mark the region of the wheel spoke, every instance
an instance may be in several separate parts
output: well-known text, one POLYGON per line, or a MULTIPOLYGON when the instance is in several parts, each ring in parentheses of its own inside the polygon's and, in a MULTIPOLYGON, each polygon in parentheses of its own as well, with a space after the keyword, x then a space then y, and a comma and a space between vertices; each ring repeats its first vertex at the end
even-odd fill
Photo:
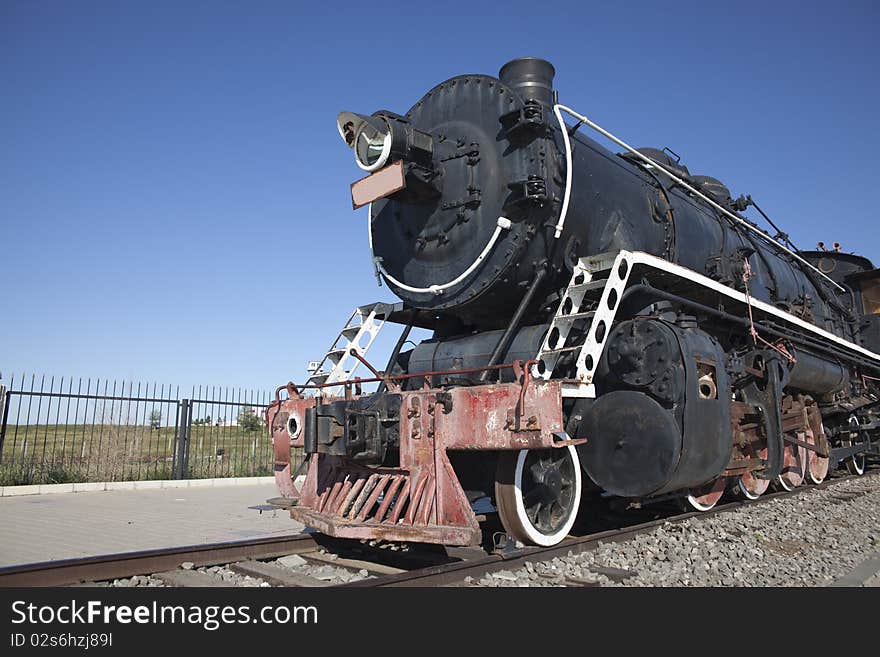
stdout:
POLYGON ((538 522, 542 529, 552 527, 551 516, 551 505, 544 505, 538 512, 537 518, 538 522))
POLYGON ((542 486, 537 486, 523 493, 523 503, 528 508, 536 504, 542 503, 546 501, 547 496, 545 492, 546 488, 542 486))
POLYGON ((532 524, 537 526, 539 523, 539 516, 543 506, 542 504, 538 503, 533 506, 526 509, 527 516, 532 523, 532 524))
POLYGON ((529 467, 529 471, 533 480, 538 482, 542 481, 545 475, 546 469, 540 461, 533 464, 529 467))

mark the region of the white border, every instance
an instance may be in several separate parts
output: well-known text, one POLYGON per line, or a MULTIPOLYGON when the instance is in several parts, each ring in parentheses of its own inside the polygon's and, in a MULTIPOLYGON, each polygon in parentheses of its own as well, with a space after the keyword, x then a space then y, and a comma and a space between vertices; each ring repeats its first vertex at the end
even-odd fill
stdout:
POLYGON ((742 293, 684 267, 643 252, 633 252, 621 251, 615 261, 615 268, 621 259, 627 256, 631 258, 631 265, 642 264, 662 270, 692 281, 721 294, 781 319, 824 339, 874 360, 880 366, 880 355, 818 327, 762 301, 749 297, 742 293))
POLYGON ((365 121, 355 135, 354 144, 352 148, 355 158, 356 164, 363 170, 367 172, 372 172, 377 170, 385 165, 389 157, 391 149, 392 139, 390 130, 384 135, 383 148, 379 158, 373 165, 366 165, 361 162, 358 156, 357 143, 363 132, 364 126, 371 125, 365 121))
MULTIPOLYGON (((570 296, 575 300, 572 291, 575 276, 582 272, 589 282, 597 272, 610 269, 610 273, 603 290, 586 338, 577 356, 577 376, 580 383, 576 383, 569 389, 563 389, 563 397, 595 397, 595 392, 591 384, 616 316, 616 312, 635 266, 643 265, 669 273, 782 320, 791 325, 796 326, 824 340, 866 357, 880 365, 880 355, 807 322, 767 303, 753 298, 685 267, 643 252, 622 250, 616 253, 608 253, 580 258, 568 289, 560 301, 559 307, 536 358, 541 360, 543 352, 553 348, 547 343, 553 326, 560 327, 560 335, 569 333, 570 326, 559 326, 565 321, 565 315, 560 315, 565 300, 570 296), (596 340, 596 331, 599 321, 605 321, 606 329, 601 341, 596 340), (618 294, 614 308, 608 308, 608 299, 612 290, 618 294), (623 277, 619 276, 619 265, 625 262, 628 269, 623 277), (586 362, 592 356, 592 367, 588 368, 586 362)), ((550 378, 557 359, 553 358, 542 375, 533 365, 532 374, 534 378, 546 380, 550 378)))

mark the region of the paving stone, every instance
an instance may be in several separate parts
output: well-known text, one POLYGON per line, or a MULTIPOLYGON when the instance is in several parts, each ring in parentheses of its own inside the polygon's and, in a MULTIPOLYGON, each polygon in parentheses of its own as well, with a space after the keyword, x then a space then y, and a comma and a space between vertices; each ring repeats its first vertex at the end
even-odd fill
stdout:
POLYGON ((301 531, 303 527, 285 513, 263 514, 249 508, 278 493, 274 484, 199 487, 197 488, 120 490, 0 497, 0 526, 13 527, 14 531, 5 532, 0 545, 0 566, 121 552, 246 539, 301 531))

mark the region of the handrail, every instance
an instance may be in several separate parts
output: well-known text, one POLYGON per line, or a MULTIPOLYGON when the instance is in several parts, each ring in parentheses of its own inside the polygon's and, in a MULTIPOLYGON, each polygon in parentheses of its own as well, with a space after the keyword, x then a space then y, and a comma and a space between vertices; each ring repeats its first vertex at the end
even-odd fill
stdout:
POLYGON ((566 149, 566 188, 564 193, 563 206, 556 227, 555 237, 559 238, 563 229, 568 208, 572 176, 572 152, 568 130, 561 116, 561 112, 566 112, 581 123, 590 127, 629 152, 647 165, 657 169, 669 177, 678 185, 684 188, 738 224, 759 235, 776 248, 784 252, 802 264, 816 272, 837 290, 842 292, 846 290, 797 253, 789 249, 772 238, 769 234, 728 210, 651 158, 645 155, 583 115, 564 105, 556 104, 553 109, 560 124, 566 149))

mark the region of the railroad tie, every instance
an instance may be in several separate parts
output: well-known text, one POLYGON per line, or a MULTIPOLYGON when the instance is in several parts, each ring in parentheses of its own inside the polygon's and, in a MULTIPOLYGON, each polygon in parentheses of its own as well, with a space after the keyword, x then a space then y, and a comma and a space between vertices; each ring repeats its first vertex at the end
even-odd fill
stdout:
POLYGON ((406 572, 403 569, 369 561, 332 556, 316 551, 314 552, 306 552, 299 554, 304 558, 310 560, 328 564, 342 568, 358 570, 362 569, 374 574, 383 575, 392 575, 406 572))
POLYGON ((173 587, 224 587, 229 585, 219 578, 196 570, 185 570, 181 569, 157 573, 151 576, 162 581, 166 586, 173 587))
POLYGON ((229 569, 240 574, 261 579, 274 586, 291 587, 325 587, 330 585, 328 581, 323 581, 305 574, 294 572, 286 568, 263 562, 255 561, 247 561, 230 564, 229 569))

